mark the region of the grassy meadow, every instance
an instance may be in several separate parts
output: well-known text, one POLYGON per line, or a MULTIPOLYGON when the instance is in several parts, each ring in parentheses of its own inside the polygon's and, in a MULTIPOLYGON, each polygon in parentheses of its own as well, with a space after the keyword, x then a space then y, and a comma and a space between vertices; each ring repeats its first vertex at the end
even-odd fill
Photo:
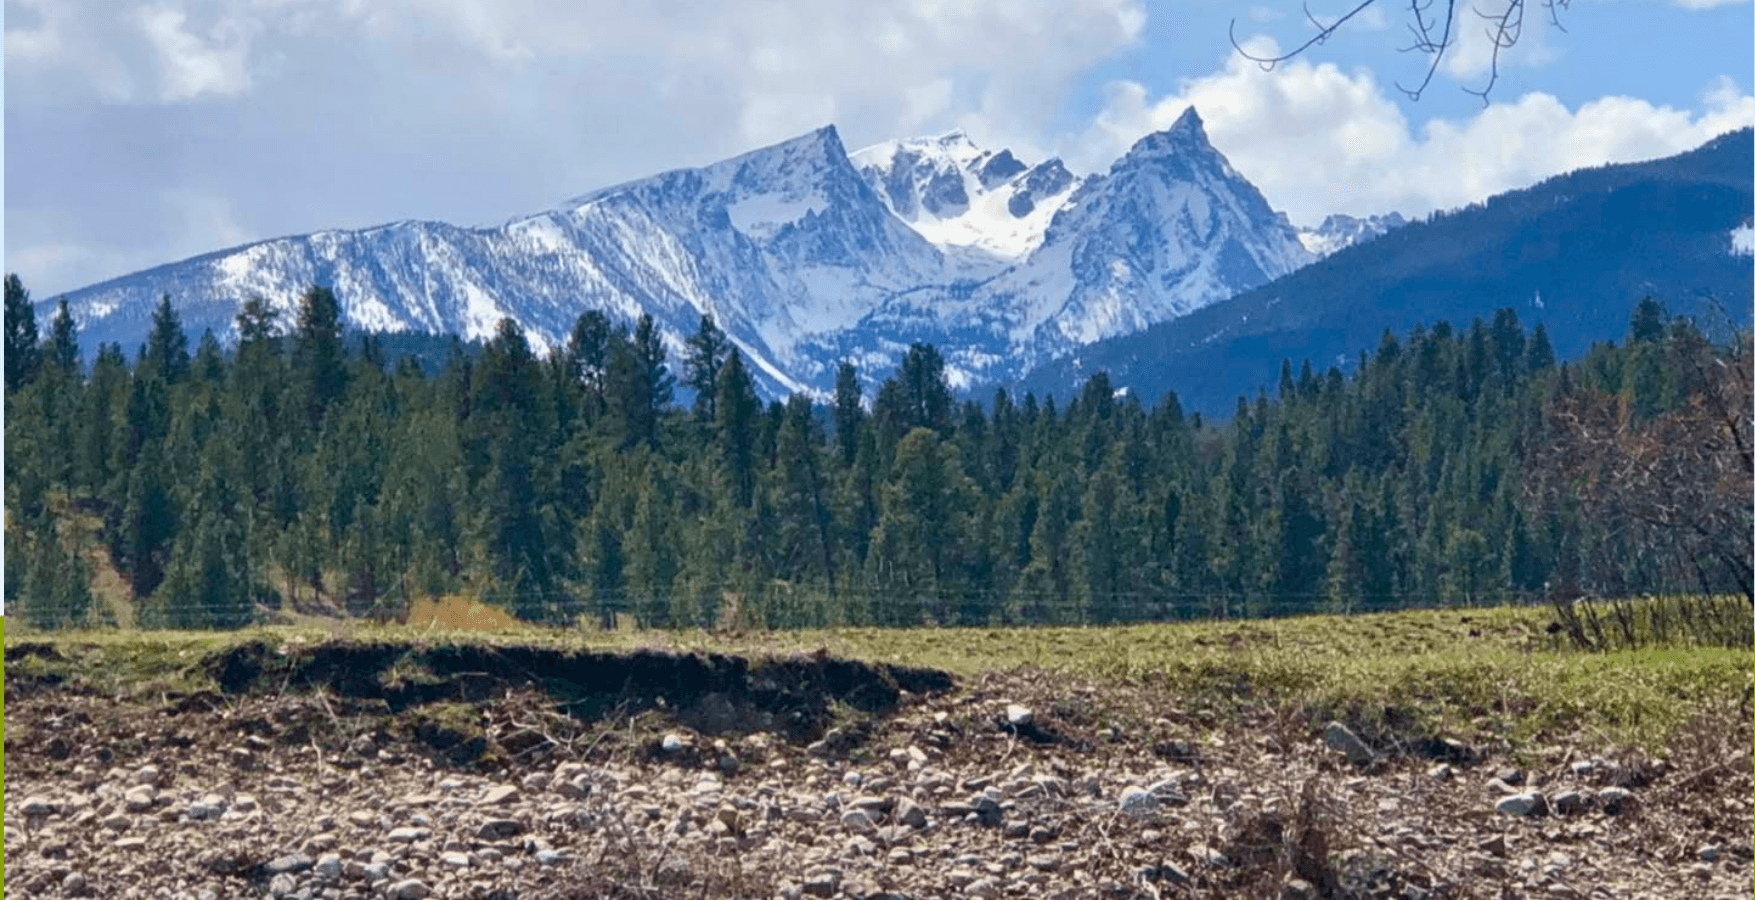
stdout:
MULTIPOLYGON (((210 654, 257 639, 289 649, 335 641, 404 644, 414 649, 452 642, 589 650, 658 649, 767 656, 825 651, 836 656, 941 668, 971 683, 991 673, 1033 672, 1101 688, 1116 698, 1136 691, 1177 697, 1177 705, 1210 719, 1264 707, 1307 724, 1334 716, 1426 735, 1442 734, 1516 749, 1574 743, 1625 746, 1659 753, 1678 730, 1708 711, 1748 703, 1755 679, 1750 649, 1705 645, 1681 628, 1659 626, 1633 648, 1578 650, 1549 607, 1506 607, 1078 628, 847 629, 753 632, 545 629, 518 625, 494 611, 454 598, 421 606, 404 626, 339 623, 262 627, 226 633, 113 630, 33 634, 14 629, 6 638, 8 676, 64 678, 116 695, 154 700, 212 688, 202 662, 210 654), (35 652, 27 646, 45 642, 54 652, 35 652)), ((1691 609, 1713 608, 1719 621, 1749 621, 1746 600, 1729 598, 1689 603, 1691 609)), ((1645 622, 1667 601, 1649 600, 1629 614, 1645 622)))

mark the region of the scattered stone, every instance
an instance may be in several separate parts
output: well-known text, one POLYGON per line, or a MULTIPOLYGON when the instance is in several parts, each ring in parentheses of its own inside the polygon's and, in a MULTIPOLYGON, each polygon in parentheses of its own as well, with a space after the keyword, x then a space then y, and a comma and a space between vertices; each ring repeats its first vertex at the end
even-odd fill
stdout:
POLYGON ((299 873, 312 869, 313 861, 310 857, 300 853, 294 853, 275 858, 264 865, 264 871, 270 874, 291 873, 299 873))
POLYGON ((432 894, 430 888, 423 882, 417 879, 407 879, 391 884, 384 894, 390 900, 423 900, 432 894))
POLYGON ((1331 721, 1326 727, 1324 733, 1325 744, 1331 749, 1344 754, 1349 761, 1357 766, 1371 763, 1375 758, 1375 753, 1361 738, 1345 725, 1337 721, 1331 721))
POLYGON ((61 881, 62 890, 70 896, 82 896, 89 892, 90 886, 86 876, 80 872, 74 871, 67 874, 61 881))
POLYGON ((808 875, 804 880, 801 886, 803 892, 811 896, 820 897, 831 897, 837 892, 841 876, 834 872, 826 871, 808 875))
POLYGON ((317 859, 313 867, 313 874, 319 879, 326 882, 335 882, 341 879, 344 868, 342 859, 339 854, 331 852, 324 854, 317 859))
POLYGON ((1514 767, 1508 767, 1497 770, 1496 777, 1501 781, 1508 785, 1515 786, 1520 786, 1524 784, 1525 776, 1522 770, 1514 767))
POLYGON ((1034 714, 1031 709, 1022 705, 1013 703, 1007 705, 1005 713, 1007 724, 1014 728, 1024 727, 1034 723, 1034 714))
POLYGON ((385 838, 392 843, 413 843, 427 840, 432 836, 429 828, 413 826, 405 826, 392 829, 385 838))
POLYGON ((1429 769, 1427 773, 1428 777, 1437 780, 1448 780, 1453 777, 1454 772, 1451 766, 1446 763, 1441 763, 1429 769))
POLYGON ((1553 810, 1557 815, 1568 816, 1576 815, 1583 812, 1589 803, 1584 794, 1576 790, 1567 790, 1557 793, 1550 802, 1553 810))
POLYGON ((1527 817, 1535 817, 1545 815, 1548 811, 1548 804, 1543 794, 1537 790, 1527 793, 1503 797, 1495 805, 1496 811, 1503 814, 1527 817))
POLYGON ((1319 894, 1311 883, 1301 878, 1291 877, 1283 884, 1280 894, 1280 900, 1317 900, 1319 894))
POLYGON ((687 745, 686 741, 680 734, 672 732, 664 735, 660 745, 662 750, 667 754, 675 754, 679 753, 685 749, 687 745))
POLYGON ((128 790, 124 796, 124 803, 128 811, 138 813, 150 810, 155 804, 157 797, 157 791, 150 785, 139 785, 128 790))
POLYGON ((843 827, 853 832, 863 834, 875 831, 877 825, 869 813, 860 808, 855 808, 843 813, 840 820, 843 827))
POLYGON ((480 801, 480 805, 487 806, 495 806, 507 804, 519 796, 519 789, 512 785, 497 785, 486 792, 480 801))
POLYGON ((1723 851, 1721 846, 1716 844, 1709 844, 1701 847, 1697 850, 1696 855, 1701 861, 1709 863, 1717 861, 1722 855, 1723 851))
POLYGON ((929 821, 924 809, 911 800, 904 798, 898 801, 894 814, 896 821, 911 828, 919 829, 925 827, 929 821))
POLYGON ((1604 811, 1610 814, 1618 814, 1631 808, 1634 801, 1634 796, 1631 790, 1616 786, 1605 788, 1597 793, 1598 803, 1604 811))
POLYGON ((1491 791, 1499 795, 1504 796, 1515 795, 1521 793, 1520 789, 1498 777, 1493 777, 1487 783, 1487 788, 1491 791))
POLYGON ((470 859, 467 853, 456 851, 449 851, 441 853, 440 857, 441 863, 449 867, 459 869, 470 867, 470 859))
POLYGON ((1119 811, 1135 817, 1145 817, 1157 814, 1162 806, 1160 800, 1149 791, 1136 785, 1131 785, 1123 789, 1118 804, 1119 811))
POLYGON ((477 836, 484 840, 494 841, 514 837, 521 834, 526 830, 523 823, 515 819, 499 818, 485 821, 477 830, 477 836))
POLYGON ((32 796, 25 799, 18 807, 18 811, 28 817, 47 817, 53 815, 58 811, 58 806, 41 796, 32 796))
POLYGON ((1203 844, 1195 843, 1188 848, 1189 855, 1196 861, 1211 867, 1218 868, 1229 866, 1231 862, 1229 858, 1219 851, 1203 844))

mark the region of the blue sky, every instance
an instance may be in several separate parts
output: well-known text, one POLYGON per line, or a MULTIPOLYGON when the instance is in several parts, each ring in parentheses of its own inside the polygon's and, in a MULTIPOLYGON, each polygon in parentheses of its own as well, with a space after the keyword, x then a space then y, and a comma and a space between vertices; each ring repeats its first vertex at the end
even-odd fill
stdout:
POLYGON ((1404 52, 1406 6, 1375 6, 1332 40, 1268 74, 1232 55, 1227 23, 1252 47, 1291 46, 1309 34, 1299 3, 1282 0, 897 0, 612 3, 587 0, 5 0, 5 262, 40 298, 138 269, 259 238, 414 217, 484 225, 550 206, 596 186, 723 157, 834 122, 850 149, 888 138, 963 128, 986 147, 1010 146, 1027 160, 1058 153, 1079 171, 1100 171, 1143 134, 1169 125, 1190 102, 1199 107, 1213 141, 1274 205, 1306 225, 1331 212, 1422 212, 1459 205, 1578 166, 1668 155, 1755 120, 1755 5, 1748 0, 1581 0, 1560 13, 1565 34, 1551 28, 1541 7, 1529 10, 1522 42, 1505 55, 1489 108, 1461 89, 1485 83, 1480 24, 1464 11, 1462 41, 1418 104, 1392 87, 1421 77, 1425 59, 1404 52))

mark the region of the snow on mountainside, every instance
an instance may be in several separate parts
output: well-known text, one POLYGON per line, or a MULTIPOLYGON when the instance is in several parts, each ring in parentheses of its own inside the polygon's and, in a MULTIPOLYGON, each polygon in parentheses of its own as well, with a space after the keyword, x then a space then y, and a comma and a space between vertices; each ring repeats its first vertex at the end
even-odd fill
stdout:
POLYGON ((933 243, 958 256, 975 276, 995 274, 1007 264, 1018 262, 1039 245, 1055 213, 1081 182, 1056 158, 1029 167, 1006 150, 995 153, 981 150, 960 130, 938 137, 886 142, 851 154, 853 163, 892 212, 933 243))
POLYGON ((1294 230, 1208 141, 1199 115, 1191 107, 1166 131, 1145 136, 1104 175, 1086 180, 1056 216, 1042 244, 1025 264, 996 280, 994 291, 1018 298, 1024 315, 1015 324, 1017 338, 1032 337, 1038 357, 1047 358, 1092 341, 1133 331, 1182 315, 1288 273, 1312 261, 1294 230))
POLYGON ((869 382, 886 377, 914 340, 938 344, 955 384, 1000 380, 1096 339, 1137 330, 1266 282, 1311 260, 1296 231, 1212 148, 1192 108, 1170 130, 1143 139, 1105 174, 1078 178, 1055 158, 1030 166, 1007 151, 985 152, 960 133, 880 144, 849 156, 833 126, 704 167, 680 169, 590 192, 549 210, 484 229, 416 221, 272 239, 134 273, 66 295, 89 349, 112 340, 131 350, 143 339, 156 298, 168 293, 192 335, 208 328, 229 339, 240 302, 257 294, 278 305, 288 323, 297 297, 312 282, 332 286, 350 323, 367 328, 490 336, 501 316, 516 318, 538 351, 563 344, 579 312, 595 308, 623 321, 651 314, 676 358, 703 313, 711 314, 751 362, 764 395, 830 391, 837 363, 850 358, 869 382))
POLYGON ((1298 230, 1298 236, 1304 247, 1318 258, 1326 257, 1340 250, 1378 237, 1390 230, 1406 224, 1406 220, 1397 212, 1381 215, 1372 215, 1360 218, 1342 214, 1330 214, 1317 228, 1303 228, 1298 230))

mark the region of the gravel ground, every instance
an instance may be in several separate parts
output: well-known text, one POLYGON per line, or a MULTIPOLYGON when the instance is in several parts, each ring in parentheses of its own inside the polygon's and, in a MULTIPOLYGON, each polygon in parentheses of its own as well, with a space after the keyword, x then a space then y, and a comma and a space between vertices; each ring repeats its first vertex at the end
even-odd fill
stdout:
POLYGON ((1147 689, 1085 684, 1029 670, 988 677, 935 695, 906 694, 888 715, 849 714, 814 740, 785 738, 711 695, 724 712, 654 708, 580 724, 557 714, 549 697, 518 688, 468 706, 390 711, 317 692, 121 701, 69 686, 39 685, 8 697, 5 785, 5 892, 37 897, 557 898, 562 897, 1616 897, 1748 898, 1752 893, 1749 719, 1734 709, 1683 736, 1667 759, 1587 746, 1527 748, 1513 762, 1502 747, 1413 741, 1275 709, 1190 710, 1147 689))

